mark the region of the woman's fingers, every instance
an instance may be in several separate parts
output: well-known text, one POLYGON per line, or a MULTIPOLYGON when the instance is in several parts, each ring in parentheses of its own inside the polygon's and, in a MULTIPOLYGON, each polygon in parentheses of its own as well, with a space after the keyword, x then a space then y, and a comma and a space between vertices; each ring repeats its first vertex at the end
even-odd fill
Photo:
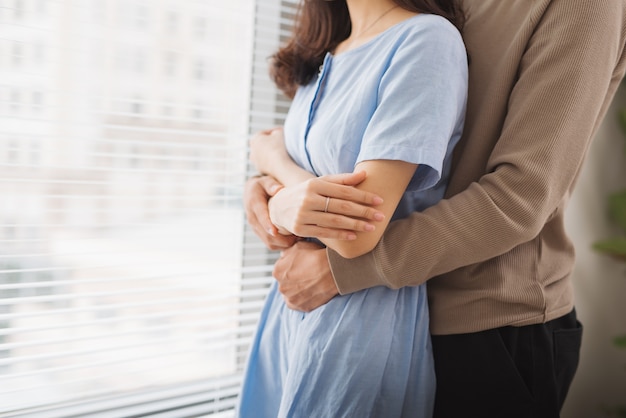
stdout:
POLYGON ((283 186, 272 178, 267 176, 250 179, 247 183, 244 196, 245 205, 248 218, 255 228, 260 228, 270 235, 275 235, 277 231, 275 227, 271 222, 267 207, 268 199, 275 194, 283 186))
POLYGON ((244 204, 248 222, 252 227, 256 234, 265 244, 269 248, 273 250, 288 248, 295 243, 296 237, 283 235, 279 234, 276 228, 270 221, 267 205, 269 197, 273 196, 276 192, 282 188, 282 185, 270 177, 256 177, 248 180, 244 191, 244 204))
POLYGON ((381 212, 369 206, 363 205, 347 200, 336 198, 328 197, 327 204, 325 202, 325 213, 332 214, 343 215, 343 217, 357 218, 359 219, 377 221, 381 221, 385 219, 385 215, 381 212))
POLYGON ((333 183, 351 186, 355 186, 359 184, 364 181, 367 175, 365 171, 359 171, 357 172, 349 173, 345 173, 330 175, 323 176, 318 179, 333 183))
POLYGON ((308 208, 313 212, 324 213, 326 218, 330 218, 330 215, 341 215, 344 217, 373 221, 381 221, 385 219, 385 215, 381 212, 369 206, 356 203, 338 198, 319 195, 309 201, 308 208))
POLYGON ((384 219, 384 215, 380 212, 368 207, 364 207, 355 203, 331 198, 327 198, 323 201, 328 201, 328 211, 326 212, 320 208, 320 204, 314 204, 315 208, 310 205, 303 205, 301 209, 297 213, 290 228, 293 233, 299 236, 314 236, 320 238, 354 239, 353 234, 346 234, 350 232, 365 232, 374 231, 376 227, 372 220, 379 221, 384 219))
POLYGON ((307 197, 303 205, 308 204, 306 209, 357 218, 374 221, 382 221, 385 215, 374 207, 382 203, 382 199, 378 196, 372 193, 356 189, 352 186, 342 185, 332 183, 321 178, 309 181, 306 193, 307 197))
POLYGON ((301 237, 311 237, 341 239, 356 239, 355 233, 372 231, 376 229, 375 223, 385 219, 384 213, 374 207, 383 201, 378 195, 357 189, 352 184, 357 184, 365 178, 365 172, 354 173, 326 176, 309 180, 296 186, 283 188, 269 201, 269 214, 267 220, 264 213, 262 219, 301 237))
POLYGON ((310 181, 310 187, 317 193, 323 196, 327 196, 364 205, 375 206, 383 203, 383 199, 379 196, 373 193, 357 189, 355 186, 364 180, 366 172, 362 171, 363 172, 324 176, 314 179, 310 181))
POLYGON ((308 212, 301 215, 291 228, 296 235, 301 236, 330 237, 327 235, 311 235, 311 231, 320 228, 328 230, 333 230, 339 232, 370 232, 376 229, 375 225, 366 221, 329 213, 316 213, 308 212))
POLYGON ((315 225, 299 225, 298 228, 300 232, 296 235, 304 237, 315 237, 321 239, 351 240, 354 240, 358 237, 354 231, 328 228, 323 227, 315 225))

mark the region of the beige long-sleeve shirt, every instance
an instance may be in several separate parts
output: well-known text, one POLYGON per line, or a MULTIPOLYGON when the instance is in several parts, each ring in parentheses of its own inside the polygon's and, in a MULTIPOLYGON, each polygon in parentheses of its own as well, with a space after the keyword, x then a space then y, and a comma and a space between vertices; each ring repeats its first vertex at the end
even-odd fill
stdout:
POLYGON ((624 50, 626 39, 626 0, 464 0, 468 16, 464 36, 470 58, 470 85, 465 132, 456 150, 453 171, 446 198, 431 208, 391 224, 376 248, 371 253, 348 261, 329 249, 328 256, 337 285, 342 294, 380 285, 395 288, 420 284, 428 281, 432 334, 468 333, 508 325, 518 326, 544 322, 566 314, 573 308, 573 293, 570 277, 574 260, 574 249, 564 229, 564 211, 592 138, 605 114, 626 69, 624 50))

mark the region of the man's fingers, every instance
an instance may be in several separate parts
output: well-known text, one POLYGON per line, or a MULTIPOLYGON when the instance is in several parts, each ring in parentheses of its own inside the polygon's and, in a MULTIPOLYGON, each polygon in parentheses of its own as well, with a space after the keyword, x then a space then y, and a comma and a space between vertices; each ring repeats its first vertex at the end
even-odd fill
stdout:
POLYGON ((278 283, 278 288, 283 296, 287 306, 291 309, 305 312, 309 312, 323 305, 337 295, 338 291, 330 270, 325 250, 316 244, 304 241, 300 241, 290 248, 282 252, 274 267, 273 273, 278 283))

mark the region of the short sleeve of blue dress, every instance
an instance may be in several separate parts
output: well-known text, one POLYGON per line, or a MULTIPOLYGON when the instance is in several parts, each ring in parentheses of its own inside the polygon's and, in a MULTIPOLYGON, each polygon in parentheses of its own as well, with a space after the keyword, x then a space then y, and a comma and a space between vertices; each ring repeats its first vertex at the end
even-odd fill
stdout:
MULTIPOLYGON (((394 216, 401 217, 436 203, 443 196, 453 148, 461 135, 467 88, 467 61, 463 43, 457 30, 442 17, 421 14, 394 26, 363 45, 336 56, 328 54, 316 80, 298 90, 289 111, 285 126, 286 145, 291 156, 299 165, 319 175, 353 171, 360 161, 379 159, 401 160, 417 164, 418 168, 394 216)), ((238 409, 239 417, 427 417, 432 415, 435 386, 434 366, 430 344, 428 306, 425 285, 395 290, 379 287, 337 297, 309 314, 288 309, 274 282, 270 289, 249 354, 238 409)))
POLYGON ((435 203, 443 196, 452 151, 460 136, 463 125, 467 86, 467 58, 463 43, 457 30, 443 18, 431 15, 419 15, 392 28, 366 44, 337 56, 327 54, 318 79, 298 91, 288 115, 285 130, 288 152, 300 165, 319 175, 353 171, 358 163, 365 160, 383 159, 400 160, 420 165, 407 189, 409 204, 402 202, 396 217, 406 216, 413 210, 421 210, 435 203))

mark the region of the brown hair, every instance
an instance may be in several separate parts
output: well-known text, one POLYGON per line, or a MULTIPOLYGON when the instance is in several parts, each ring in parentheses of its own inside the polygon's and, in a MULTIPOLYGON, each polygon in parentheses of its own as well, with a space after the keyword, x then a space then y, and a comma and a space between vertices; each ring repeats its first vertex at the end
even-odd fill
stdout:
MULTIPOLYGON (((326 53, 335 49, 340 42, 348 38, 351 31, 351 24, 348 8, 345 0, 302 0, 299 7, 294 26, 294 32, 288 43, 272 56, 270 75, 278 87, 289 97, 293 97, 298 86, 307 84, 315 77, 326 53)), ((439 15, 447 19, 461 31, 465 20, 459 0, 393 0, 398 6, 410 11, 418 13, 426 13, 439 15)))

